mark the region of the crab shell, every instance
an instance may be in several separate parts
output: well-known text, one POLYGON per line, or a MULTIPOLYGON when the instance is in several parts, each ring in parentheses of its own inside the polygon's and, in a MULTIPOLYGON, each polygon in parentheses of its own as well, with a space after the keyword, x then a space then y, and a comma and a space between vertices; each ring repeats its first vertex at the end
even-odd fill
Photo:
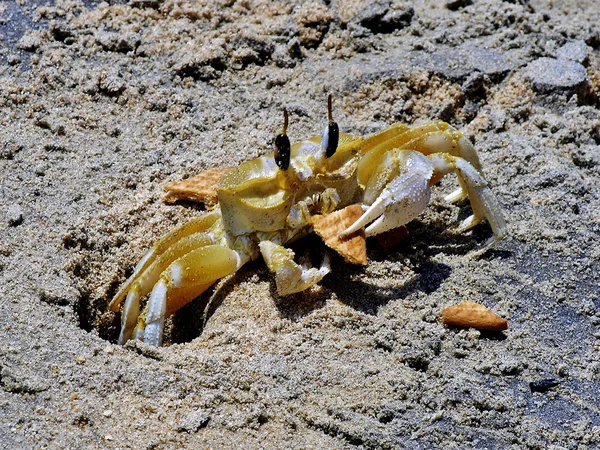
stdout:
POLYGON ((292 145, 290 169, 283 171, 277 167, 272 154, 247 161, 225 174, 217 184, 217 193, 225 227, 232 235, 241 235, 257 232, 275 232, 286 229, 286 221, 294 204, 301 199, 309 199, 320 195, 327 188, 334 189, 339 196, 339 207, 344 207, 354 202, 357 198, 359 191, 355 174, 359 159, 362 138, 342 133, 337 152, 330 158, 325 158, 321 151, 320 136, 292 145))

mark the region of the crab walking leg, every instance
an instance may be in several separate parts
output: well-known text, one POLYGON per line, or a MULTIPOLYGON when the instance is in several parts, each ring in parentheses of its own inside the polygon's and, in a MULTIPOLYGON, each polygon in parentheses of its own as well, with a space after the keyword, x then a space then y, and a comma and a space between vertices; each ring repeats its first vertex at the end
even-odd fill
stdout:
MULTIPOLYGON (((469 139, 463 136, 458 141, 459 149, 458 156, 464 160, 466 160, 481 176, 482 170, 481 165, 479 161, 478 156, 474 148, 469 139)), ((458 177, 458 181, 461 187, 444 197, 444 200, 450 203, 455 203, 465 198, 468 194, 468 190, 462 177, 458 177)))
POLYGON ((121 320, 121 328, 118 343, 121 345, 128 341, 131 337, 137 324, 140 313, 140 295, 138 286, 134 284, 134 287, 128 292, 123 309, 121 320))
POLYGON ((399 123, 395 123, 388 128, 378 132, 373 135, 363 139, 361 146, 363 149, 363 151, 367 151, 385 143, 399 135, 404 133, 410 129, 410 127, 406 125, 399 123))
POLYGON ((161 279, 155 286, 142 316, 144 319, 140 321, 139 318, 134 333, 134 338, 142 340, 147 343, 156 346, 161 346, 165 320, 170 314, 168 309, 169 306, 175 310, 180 309, 173 306, 176 304, 181 308, 190 301, 197 297, 212 285, 216 280, 204 284, 192 285, 180 289, 174 288, 170 288, 166 282, 161 279))
POLYGON ((185 237, 200 232, 205 231, 213 225, 220 217, 220 213, 216 211, 205 214, 188 222, 172 231, 159 240, 143 257, 136 266, 133 273, 120 289, 109 304, 109 308, 113 311, 117 311, 120 303, 138 278, 155 260, 175 243, 185 237))
POLYGON ((465 186, 473 211, 473 215, 464 220, 458 227, 456 231, 461 232, 468 230, 482 221, 487 220, 494 234, 479 250, 473 252, 473 256, 479 256, 505 237, 507 233, 507 226, 501 209, 494 194, 489 188, 487 183, 476 169, 467 160, 447 154, 436 154, 429 157, 435 168, 434 176, 430 182, 433 183, 449 172, 454 171, 465 186))
POLYGON ((139 315, 139 303, 140 299, 150 292, 157 282, 160 276, 169 265, 182 256, 197 248, 209 245, 214 244, 214 237, 209 233, 199 232, 183 238, 175 243, 161 254, 140 273, 138 272, 136 278, 131 285, 126 297, 122 315, 122 325, 119 340, 121 344, 129 340, 137 323, 137 319, 139 315))
POLYGON ((303 291, 318 283, 322 278, 330 272, 329 260, 326 255, 320 269, 302 267, 293 261, 294 255, 293 251, 271 241, 260 241, 259 246, 260 250, 267 265, 270 270, 275 273, 277 289, 279 295, 284 296, 303 291))
POLYGON ((357 168, 357 178, 360 185, 364 187, 371 178, 374 168, 378 166, 385 154, 395 149, 415 150, 425 154, 433 153, 446 150, 451 151, 452 147, 451 143, 443 148, 440 148, 440 141, 431 141, 430 137, 438 135, 448 128, 447 124, 443 122, 432 122, 424 125, 411 128, 404 127, 399 124, 394 125, 391 127, 397 133, 389 133, 389 130, 385 130, 375 135, 364 140, 362 145, 362 149, 365 154, 361 159, 357 168), (380 135, 387 138, 383 140, 379 139, 380 135), (436 149, 431 148, 432 144, 436 144, 436 149), (429 138, 429 145, 426 143, 429 138))
POLYGON ((217 280, 237 271, 248 260, 248 256, 221 245, 209 245, 195 249, 184 255, 172 263, 160 276, 159 280, 154 286, 145 310, 139 317, 134 332, 135 336, 143 339, 147 343, 157 346, 161 344, 165 318, 188 303, 203 292, 217 280))

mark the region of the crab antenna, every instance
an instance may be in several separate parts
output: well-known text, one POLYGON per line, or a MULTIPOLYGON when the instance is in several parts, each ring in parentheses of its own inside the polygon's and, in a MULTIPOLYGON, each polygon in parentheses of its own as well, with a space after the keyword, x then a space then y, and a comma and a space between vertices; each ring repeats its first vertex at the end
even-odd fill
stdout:
POLYGON ((339 128, 337 123, 333 120, 332 109, 332 95, 329 93, 327 102, 328 118, 329 122, 322 135, 322 148, 325 153, 326 157, 331 157, 336 151, 338 146, 339 140, 339 128))
POLYGON ((276 136, 275 141, 275 145, 274 158, 277 165, 281 170, 287 170, 290 164, 291 146, 290 141, 287 135, 287 130, 289 122, 287 109, 284 106, 283 110, 284 116, 284 124, 282 129, 282 133, 276 136))
POLYGON ((286 135, 287 134, 287 130, 289 123, 289 121, 287 109, 286 107, 283 107, 284 119, 284 124, 282 130, 282 135, 286 135))

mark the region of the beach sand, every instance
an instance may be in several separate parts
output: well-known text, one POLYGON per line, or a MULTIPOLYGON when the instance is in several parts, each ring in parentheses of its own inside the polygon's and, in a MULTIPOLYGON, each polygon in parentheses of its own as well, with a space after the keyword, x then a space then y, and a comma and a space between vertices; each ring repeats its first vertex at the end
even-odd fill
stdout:
MULTIPOLYGON (((358 1, 304 2, 155 0, 20 2, 0 3, 0 449, 70 448, 151 449, 248 448, 590 448, 600 442, 600 275, 600 4, 596 1, 540 0, 358 1), (331 253, 333 271, 314 290, 283 298, 277 296, 273 277, 261 259, 249 263, 169 319, 164 346, 157 349, 136 341, 117 346, 120 315, 107 310, 108 302, 153 241, 203 211, 202 205, 163 203, 164 185, 210 169, 234 165, 269 152, 282 123, 282 106, 290 111, 289 135, 293 142, 319 133, 326 123, 326 94, 334 95, 334 115, 342 131, 366 136, 399 121, 409 125, 444 119, 472 138, 491 186, 508 220, 509 237, 478 260, 467 254, 492 235, 486 223, 458 236, 448 231, 471 213, 468 202, 450 206, 442 198, 457 187, 452 175, 434 188, 430 207, 408 226, 408 237, 387 251, 374 239, 367 239, 369 265, 354 267, 331 253), (496 334, 442 326, 441 310, 465 299, 481 303, 508 320, 509 330, 496 334), (528 383, 548 379, 548 390, 533 391, 528 383)), ((292 245, 298 256, 319 264, 327 248, 313 235, 292 245)))

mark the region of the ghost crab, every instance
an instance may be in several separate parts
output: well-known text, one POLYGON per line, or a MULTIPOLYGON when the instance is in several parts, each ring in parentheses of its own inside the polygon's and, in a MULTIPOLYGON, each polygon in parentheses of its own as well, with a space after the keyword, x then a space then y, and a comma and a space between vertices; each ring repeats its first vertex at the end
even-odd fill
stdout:
POLYGON ((331 270, 326 255, 320 268, 308 268, 294 262, 294 253, 283 245, 312 232, 311 215, 327 214, 356 203, 360 204, 359 217, 338 235, 341 240, 363 229, 367 237, 407 224, 425 209, 430 199, 430 187, 451 171, 457 174, 460 188, 446 197, 451 203, 469 197, 473 214, 458 226, 457 233, 466 230, 486 219, 494 234, 474 255, 482 254, 506 235, 506 226, 501 209, 483 177, 478 157, 470 141, 454 128, 440 120, 413 127, 397 124, 366 138, 340 132, 332 117, 332 101, 328 96, 329 123, 322 134, 291 145, 287 136, 288 116, 285 108, 283 132, 276 137, 274 153, 245 162, 223 175, 216 185, 218 203, 214 209, 177 228, 158 241, 144 256, 108 306, 115 312, 124 298, 120 344, 133 337, 157 346, 161 344, 165 318, 198 296, 217 280, 233 273, 248 261, 262 255, 268 267, 275 275, 278 293, 283 296, 305 290, 318 283, 331 270), (150 292, 149 299, 140 313, 140 300, 150 292))

